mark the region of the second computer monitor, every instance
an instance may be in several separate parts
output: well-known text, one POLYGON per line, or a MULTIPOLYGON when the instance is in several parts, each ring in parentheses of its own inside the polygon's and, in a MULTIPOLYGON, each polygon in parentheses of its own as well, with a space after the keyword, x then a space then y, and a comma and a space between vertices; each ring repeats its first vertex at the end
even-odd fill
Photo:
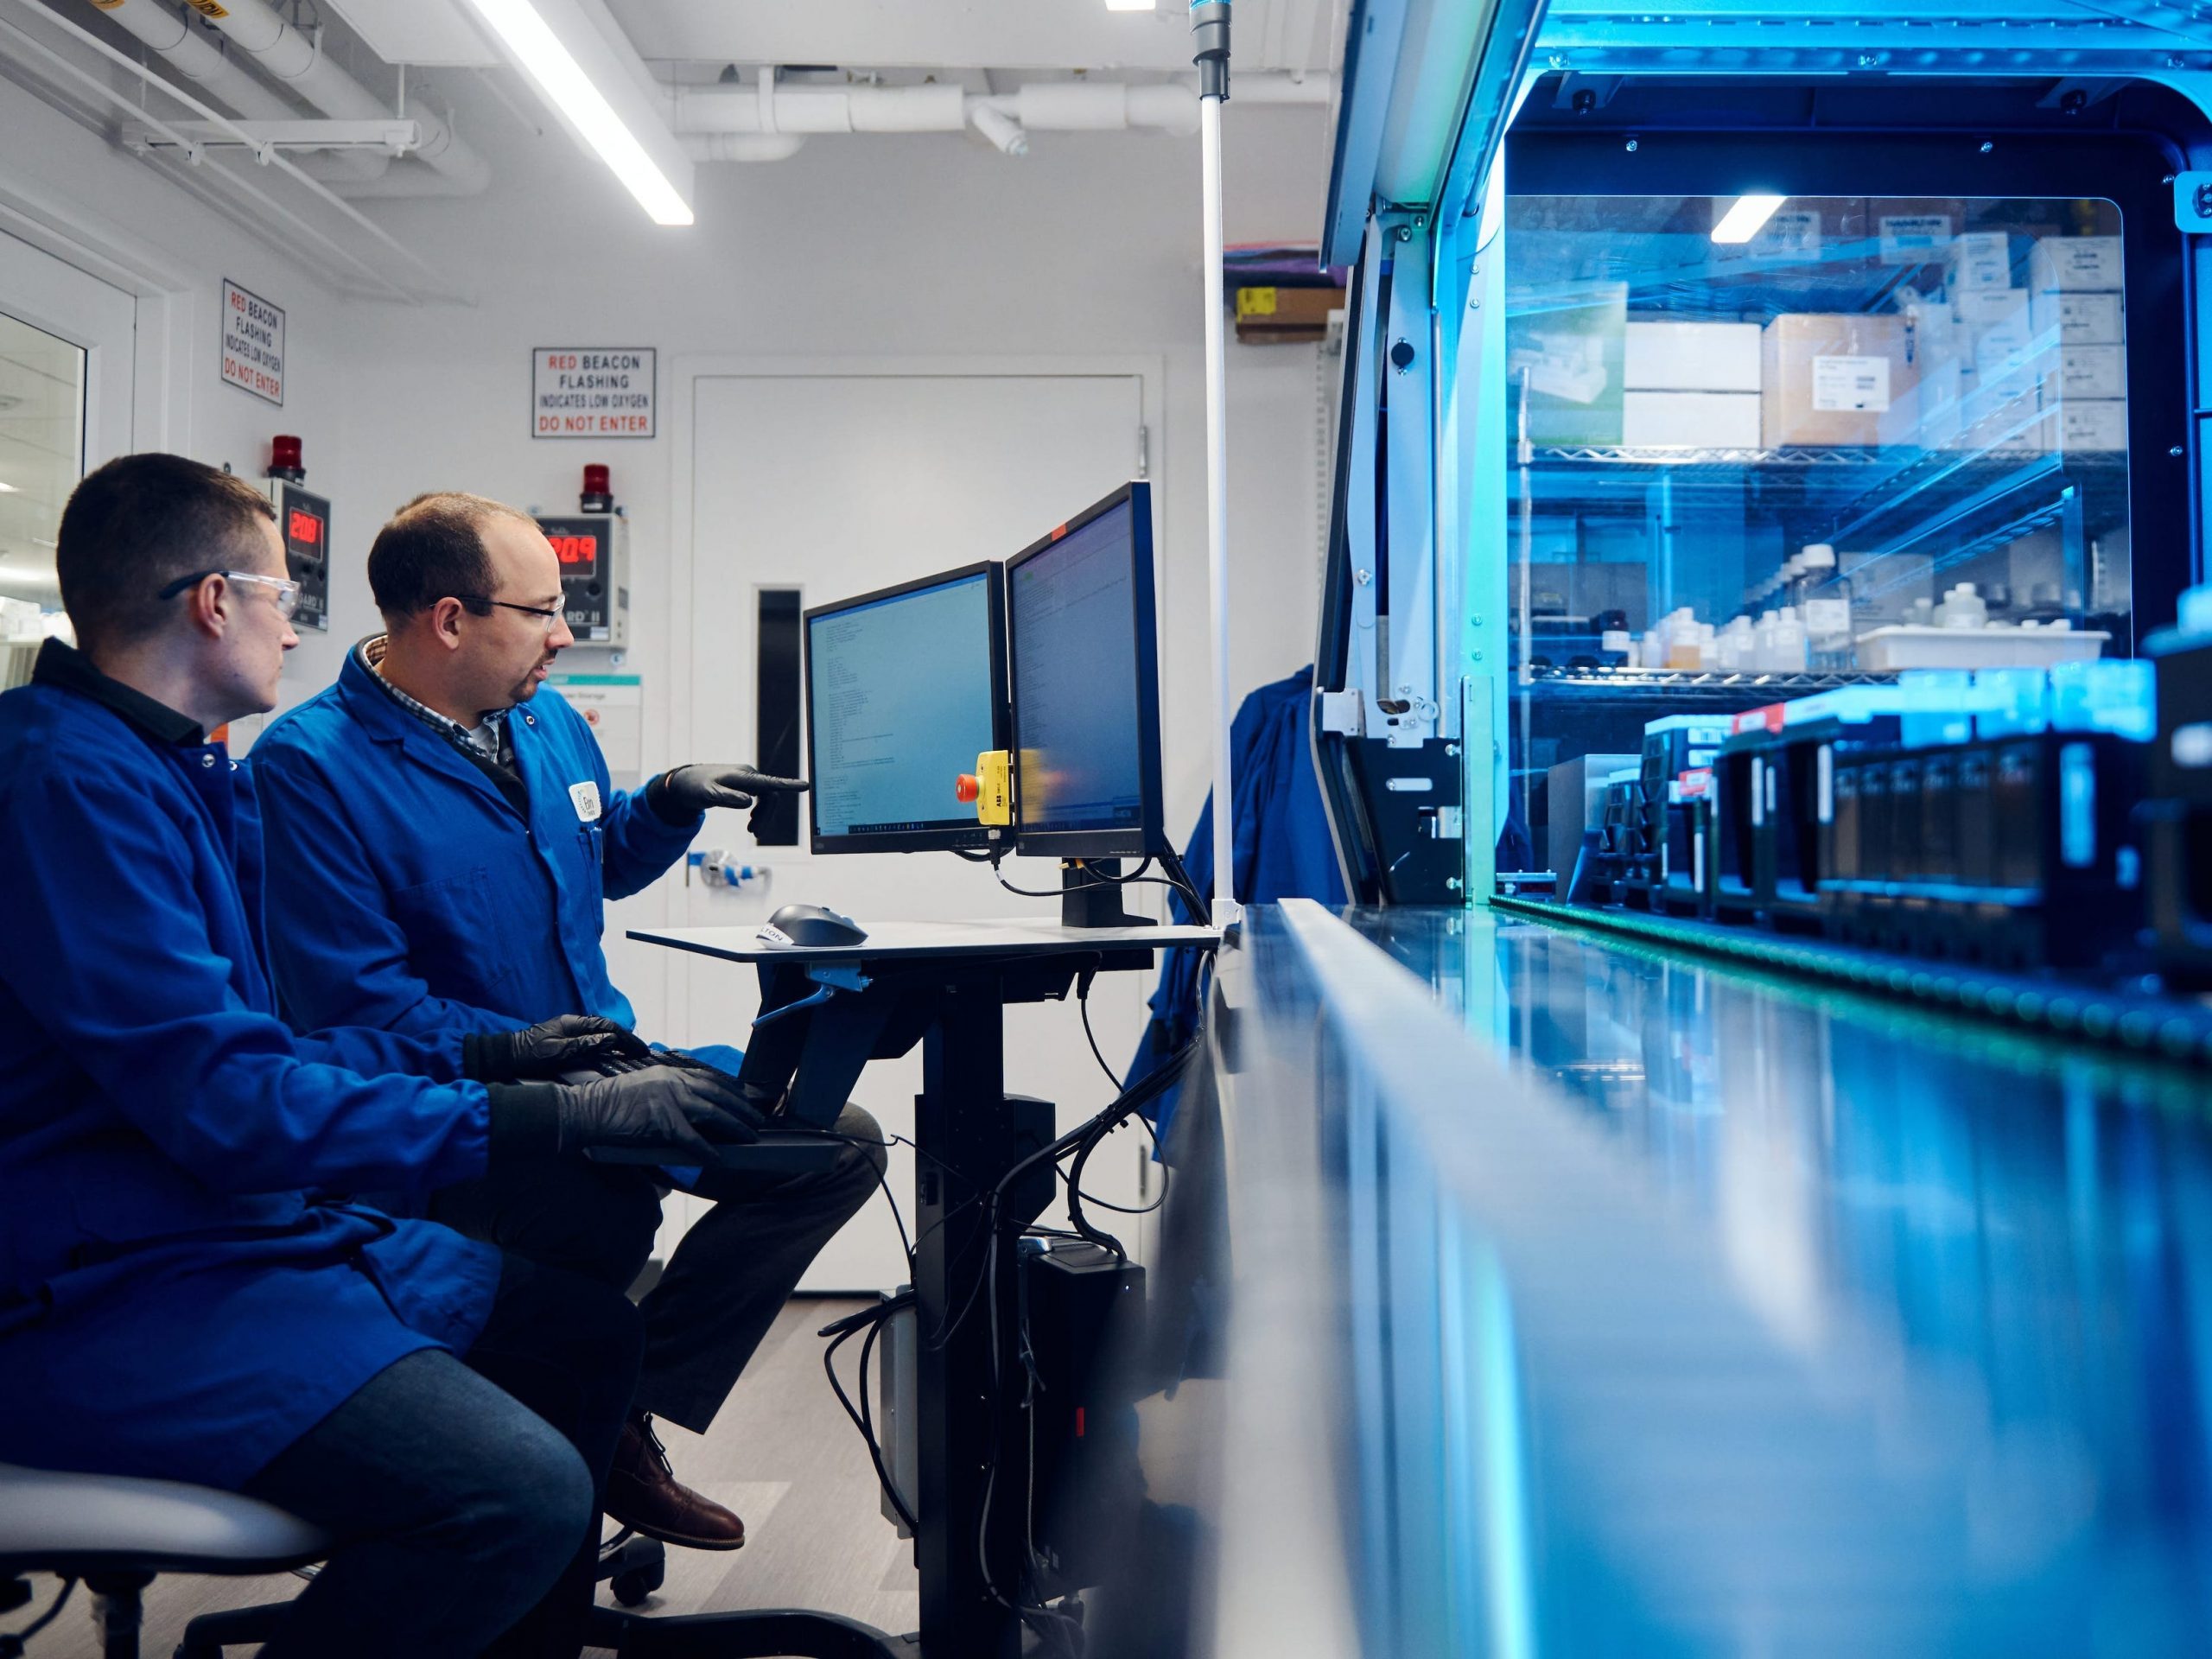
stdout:
POLYGON ((1163 851, 1152 523, 1148 484, 1139 480, 1124 486, 1009 561, 1006 566, 1009 683, 1016 762, 1017 850, 1022 854, 1077 857, 1148 856, 1163 851))
POLYGON ((1004 747, 1002 567, 991 561, 807 611, 804 617, 806 704, 812 849, 817 853, 918 850, 988 846, 993 836, 955 794, 959 775, 976 772, 979 753, 1004 747))

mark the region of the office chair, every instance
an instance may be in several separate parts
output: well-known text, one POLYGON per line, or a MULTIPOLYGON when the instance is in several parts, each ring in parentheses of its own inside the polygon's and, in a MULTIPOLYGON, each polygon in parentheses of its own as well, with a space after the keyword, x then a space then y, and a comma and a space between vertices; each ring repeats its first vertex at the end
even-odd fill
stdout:
POLYGON ((29 1597, 22 1575, 40 1571, 82 1580, 92 1593, 105 1659, 138 1659, 143 1590, 164 1572, 244 1577, 285 1571, 320 1559, 330 1547, 326 1535, 275 1506, 240 1495, 171 1481, 54 1472, 0 1464, 0 1605, 22 1605, 29 1597))

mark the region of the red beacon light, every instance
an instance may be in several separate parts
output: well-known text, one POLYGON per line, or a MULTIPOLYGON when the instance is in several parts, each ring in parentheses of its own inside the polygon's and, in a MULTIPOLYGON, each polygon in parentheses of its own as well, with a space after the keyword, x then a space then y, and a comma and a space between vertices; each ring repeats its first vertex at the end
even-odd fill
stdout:
POLYGON ((579 499, 581 512, 588 513, 608 512, 613 510, 613 499, 611 491, 611 468, 604 464, 586 464, 583 468, 583 486, 579 499))
POLYGON ((302 443, 300 436, 294 435, 278 435, 272 439, 270 463, 268 471, 269 476, 295 482, 303 482, 306 475, 302 457, 302 443))

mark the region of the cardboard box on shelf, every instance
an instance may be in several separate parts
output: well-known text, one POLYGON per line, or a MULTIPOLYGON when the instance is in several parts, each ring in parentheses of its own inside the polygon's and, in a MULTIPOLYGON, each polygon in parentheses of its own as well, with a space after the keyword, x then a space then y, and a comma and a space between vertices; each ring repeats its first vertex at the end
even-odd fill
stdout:
POLYGON ((1955 237, 1948 246, 1948 285, 1954 292, 2010 289, 2012 280, 2010 237, 2005 231, 1967 232, 1955 237))
POLYGON ((2124 289, 2122 242, 2118 235, 2038 238, 2033 245, 2030 259, 2031 288, 2037 291, 2119 291, 2124 289))
POLYGON ((1726 449, 1758 449, 1762 440, 1762 397, 1758 392, 1630 391, 1624 394, 1623 443, 1627 448, 1673 448, 1726 449))
POLYGON ((1871 446, 1880 442, 1883 416, 1913 390, 1917 371, 1907 347, 1907 331, 1904 317, 1849 314, 1806 313, 1779 315, 1764 330, 1764 433, 1766 446, 1871 446))
POLYGON ((1971 328, 1983 328, 2030 317, 2030 298, 2028 289, 2006 286, 1993 286, 1984 288, 1963 288, 1952 289, 1952 308, 1958 325, 1971 328))
POLYGON ((1236 336, 1240 342, 1255 344, 1310 342, 1326 339, 1331 314, 1344 308, 1345 290, 1333 287, 1301 287, 1246 286, 1236 289, 1234 295, 1236 336))
POLYGON ((1677 321, 1630 316, 1626 324, 1624 385, 1629 391, 1759 392, 1762 388, 1761 328, 1756 324, 1677 321))
POLYGON ((1963 378, 1957 434, 1943 447, 1968 452, 2007 456, 2040 453, 2044 444, 2044 423, 2045 415, 2033 378, 2019 375, 1993 377, 1974 373, 1963 378))
POLYGON ((2034 295, 2031 309, 2032 322, 2037 334, 2055 334, 2062 346, 2121 345, 2125 340, 2124 298, 2120 293, 2055 290, 2034 295))
POLYGON ((2054 454, 2119 453, 2127 449, 2126 402, 2123 399, 2067 398, 2045 410, 2041 433, 2044 448, 2054 454))
POLYGON ((2118 346, 2063 346, 2043 355, 2041 382, 2045 404, 2054 404, 2061 399, 2124 399, 2126 390, 2124 348, 2118 346))
POLYGON ((1524 410, 1529 440, 1536 446, 1614 446, 1623 442, 1623 373, 1628 286, 1624 281, 1540 285, 1510 296, 1506 324, 1507 404, 1511 430, 1518 439, 1524 410))
POLYGON ((1884 445, 1902 445, 1929 449, 1954 448, 1961 429, 1962 406, 1968 379, 1965 365, 1955 356, 1921 363, 1912 394, 1895 404, 1880 427, 1880 438, 1884 445))

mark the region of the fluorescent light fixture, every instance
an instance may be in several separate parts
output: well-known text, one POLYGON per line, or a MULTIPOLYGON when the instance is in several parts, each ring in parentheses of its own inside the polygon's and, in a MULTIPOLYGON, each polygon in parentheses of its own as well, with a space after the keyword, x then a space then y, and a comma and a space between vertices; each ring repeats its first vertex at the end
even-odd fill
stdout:
POLYGON ((0 493, 18 493, 17 487, 0 480, 0 493))
POLYGON ((1155 0, 1105 0, 1106 10, 1115 12, 1148 12, 1155 10, 1155 0))
POLYGON ((695 221, 691 209, 579 63, 528 0, 472 0, 474 6, 535 83, 542 97, 568 119, 658 226, 690 226, 695 221))
POLYGON ((1749 243, 1786 199, 1783 195, 1746 194, 1740 196, 1713 229, 1710 238, 1716 244, 1738 245, 1749 243))

